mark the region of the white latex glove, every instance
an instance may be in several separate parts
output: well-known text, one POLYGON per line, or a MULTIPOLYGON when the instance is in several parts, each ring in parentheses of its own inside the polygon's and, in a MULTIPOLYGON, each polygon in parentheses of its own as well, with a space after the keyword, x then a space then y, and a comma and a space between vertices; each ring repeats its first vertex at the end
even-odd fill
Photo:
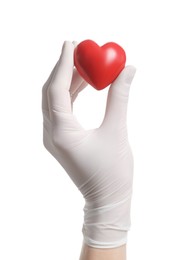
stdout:
POLYGON ((126 243, 127 239, 127 232, 130 227, 130 209, 132 190, 133 168, 133 159, 131 149, 128 140, 126 121, 127 108, 130 85, 135 73, 135 68, 131 66, 127 66, 109 88, 105 117, 100 127, 95 129, 86 130, 81 126, 72 112, 72 104, 77 95, 87 84, 79 75, 77 71, 73 69, 73 60, 74 44, 70 42, 65 42, 63 46, 62 53, 59 60, 43 88, 43 94, 42 105, 44 121, 43 140, 46 148, 57 160, 61 164, 77 187, 85 198, 84 215, 84 223, 82 231, 84 236, 84 242, 90 246, 98 248, 112 248, 120 246, 126 243))

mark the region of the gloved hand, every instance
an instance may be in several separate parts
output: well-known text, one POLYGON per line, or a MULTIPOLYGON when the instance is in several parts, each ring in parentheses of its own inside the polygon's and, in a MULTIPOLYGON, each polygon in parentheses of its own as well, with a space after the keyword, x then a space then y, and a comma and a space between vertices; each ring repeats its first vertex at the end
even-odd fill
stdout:
POLYGON ((43 137, 44 145, 48 151, 52 154, 63 167, 82 194, 85 198, 84 215, 84 223, 82 231, 84 236, 84 242, 90 246, 98 248, 112 248, 120 246, 126 243, 127 237, 127 232, 130 227, 130 208, 132 192, 133 170, 133 158, 128 139, 126 121, 127 108, 130 85, 135 73, 135 68, 131 66, 127 66, 109 88, 105 115, 102 123, 100 127, 95 129, 86 130, 81 126, 72 112, 72 105, 77 95, 87 84, 74 69, 73 60, 74 44, 70 42, 65 42, 62 51, 60 58, 43 88, 42 106, 44 122, 43 137))

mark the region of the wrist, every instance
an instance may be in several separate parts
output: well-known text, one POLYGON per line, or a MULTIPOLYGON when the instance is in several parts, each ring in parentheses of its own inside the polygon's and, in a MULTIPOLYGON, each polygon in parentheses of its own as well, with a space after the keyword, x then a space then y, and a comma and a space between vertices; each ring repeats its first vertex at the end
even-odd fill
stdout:
POLYGON ((84 243, 83 244, 82 249, 80 257, 80 260, 126 260, 126 244, 119 247, 113 248, 95 248, 91 247, 84 243))

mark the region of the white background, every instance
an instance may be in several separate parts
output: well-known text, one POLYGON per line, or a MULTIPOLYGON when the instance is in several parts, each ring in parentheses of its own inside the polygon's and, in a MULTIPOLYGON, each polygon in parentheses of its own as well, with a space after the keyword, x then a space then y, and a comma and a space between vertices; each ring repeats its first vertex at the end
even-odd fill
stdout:
MULTIPOLYGON (((170 221, 169 201, 170 195, 169 181, 170 169, 170 126, 169 122, 170 106, 170 47, 169 27, 170 21, 168 0, 156 1, 148 0, 138 1, 134 0, 100 1, 87 0, 83 1, 50 0, 46 1, 41 0, 18 1, 7 0, 0 2, 0 147, 0 260, 7 260, 50 260, 78 260, 81 248, 84 200, 79 192, 60 165, 43 147, 42 140, 41 88, 57 60, 64 40, 75 40, 79 42, 86 39, 91 39, 101 45, 109 41, 114 41, 118 43, 126 50, 127 58, 127 64, 131 64, 137 67, 137 72, 131 88, 128 112, 128 121, 129 137, 135 160, 135 170, 134 187, 131 216, 132 220, 132 226, 128 238, 128 260, 159 259, 170 259, 169 243, 170 221)), ((85 128, 97 127, 102 120, 108 88, 102 91, 97 91, 89 86, 79 95, 73 111, 85 128)))

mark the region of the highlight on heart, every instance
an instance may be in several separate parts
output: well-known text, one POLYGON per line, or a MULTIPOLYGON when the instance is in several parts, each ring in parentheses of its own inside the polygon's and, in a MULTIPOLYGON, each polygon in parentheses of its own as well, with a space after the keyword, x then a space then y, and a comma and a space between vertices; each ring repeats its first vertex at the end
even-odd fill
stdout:
POLYGON ((125 66, 126 60, 126 54, 124 50, 121 46, 114 42, 110 42, 103 45, 104 46, 100 46, 92 40, 84 40, 78 44, 74 51, 74 64, 79 73, 84 79, 88 83, 96 89, 101 90, 108 86, 116 79, 125 66))

